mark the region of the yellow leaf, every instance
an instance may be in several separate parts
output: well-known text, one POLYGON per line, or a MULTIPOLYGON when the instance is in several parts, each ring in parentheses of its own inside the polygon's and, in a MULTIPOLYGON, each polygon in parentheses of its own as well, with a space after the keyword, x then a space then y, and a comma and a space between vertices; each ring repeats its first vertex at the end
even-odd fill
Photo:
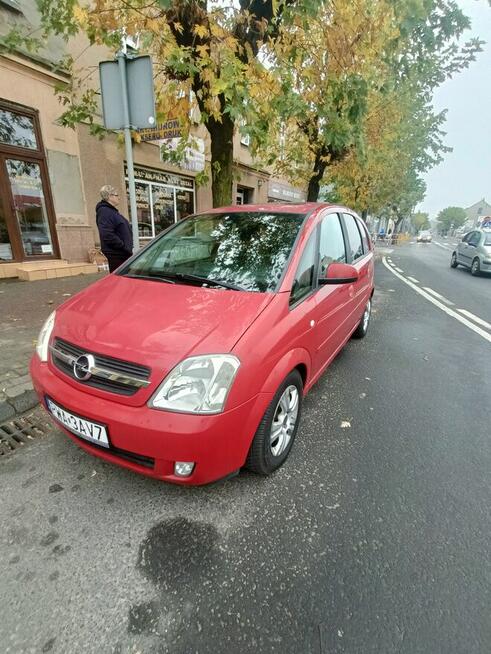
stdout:
POLYGON ((193 31, 198 37, 202 39, 208 36, 209 36, 209 32, 206 26, 197 24, 199 25, 194 25, 193 31))
POLYGON ((78 23, 83 24, 85 23, 87 17, 87 13, 86 9, 84 9, 77 4, 78 5, 74 5, 73 10, 73 15, 75 19, 78 23))
POLYGON ((196 46, 196 50, 198 53, 200 57, 204 58, 208 56, 209 50, 209 46, 205 44, 206 45, 200 45, 196 46))

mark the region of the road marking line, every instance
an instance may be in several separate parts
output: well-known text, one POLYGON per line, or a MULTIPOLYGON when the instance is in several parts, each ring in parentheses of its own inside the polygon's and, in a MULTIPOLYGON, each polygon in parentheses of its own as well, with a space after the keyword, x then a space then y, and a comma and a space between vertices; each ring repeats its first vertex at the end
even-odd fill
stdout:
POLYGON ((416 284, 419 284, 419 281, 416 279, 410 276, 406 277, 411 281, 416 284))
POLYGON ((396 266, 394 266, 394 269, 398 271, 400 273, 404 273, 404 271, 396 266))
POLYGON ((491 335, 471 322, 469 320, 440 302, 429 294, 392 269, 387 263, 384 256, 382 261, 386 268, 393 274, 419 294, 444 312, 479 335, 491 344, 491 335))
POLYGON ((452 248, 446 247, 448 246, 439 243, 435 241, 433 241, 434 245, 436 245, 440 247, 449 251, 453 251, 452 248))
POLYGON ((459 312, 463 314, 475 322, 490 330, 491 330, 491 324, 482 319, 470 312, 464 309, 459 309, 459 312))
POLYGON ((423 287, 425 291, 429 293, 440 300, 451 306, 455 306, 453 302, 449 301, 448 299, 436 292, 432 289, 427 287, 423 287))

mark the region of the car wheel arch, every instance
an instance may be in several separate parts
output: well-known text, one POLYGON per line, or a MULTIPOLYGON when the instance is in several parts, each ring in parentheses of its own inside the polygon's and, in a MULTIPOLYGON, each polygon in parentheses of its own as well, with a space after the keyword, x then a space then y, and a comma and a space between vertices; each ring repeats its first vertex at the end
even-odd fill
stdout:
POLYGON ((310 376, 311 366, 311 360, 308 351, 302 348, 295 348, 282 356, 271 371, 264 383, 261 392, 275 393, 280 385, 291 372, 296 369, 300 374, 302 378, 304 390, 308 382, 310 376))

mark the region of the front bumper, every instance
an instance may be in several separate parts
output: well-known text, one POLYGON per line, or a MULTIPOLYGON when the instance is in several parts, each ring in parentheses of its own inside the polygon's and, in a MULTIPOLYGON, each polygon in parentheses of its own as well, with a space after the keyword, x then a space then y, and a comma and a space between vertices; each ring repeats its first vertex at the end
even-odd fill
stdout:
POLYGON ((46 396, 73 413, 93 421, 105 424, 109 430, 110 449, 100 447, 75 435, 53 418, 53 422, 83 449, 94 455, 137 472, 159 479, 187 485, 207 484, 232 474, 243 466, 254 434, 273 396, 269 393, 261 393, 235 408, 220 414, 210 416, 182 414, 151 409, 147 406, 139 407, 128 406, 89 394, 75 388, 57 375, 35 355, 31 359, 30 370, 36 392, 42 405, 46 409, 46 396), (185 478, 174 475, 174 465, 175 461, 195 461, 195 467, 192 474, 185 478))

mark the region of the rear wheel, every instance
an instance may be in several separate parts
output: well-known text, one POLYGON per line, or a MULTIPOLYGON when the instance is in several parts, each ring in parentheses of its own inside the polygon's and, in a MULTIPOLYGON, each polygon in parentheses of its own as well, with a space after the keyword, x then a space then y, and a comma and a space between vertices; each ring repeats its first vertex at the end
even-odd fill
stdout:
POLYGON ((450 267, 453 268, 457 268, 458 264, 457 257, 455 252, 453 252, 451 258, 450 267))
POLYGON ((353 338, 360 339, 365 337, 367 333, 371 314, 371 298, 367 304, 364 313, 360 322, 358 326, 352 335, 353 338))
POLYGON ((478 276, 480 273, 480 262, 478 258, 477 257, 473 260, 471 268, 471 274, 474 276, 478 276))
POLYGON ((286 461, 294 441, 300 420, 302 402, 303 386, 302 378, 298 371, 294 370, 287 377, 280 386, 264 415, 253 439, 247 458, 245 466, 252 471, 264 475, 268 475, 278 468, 286 461))

